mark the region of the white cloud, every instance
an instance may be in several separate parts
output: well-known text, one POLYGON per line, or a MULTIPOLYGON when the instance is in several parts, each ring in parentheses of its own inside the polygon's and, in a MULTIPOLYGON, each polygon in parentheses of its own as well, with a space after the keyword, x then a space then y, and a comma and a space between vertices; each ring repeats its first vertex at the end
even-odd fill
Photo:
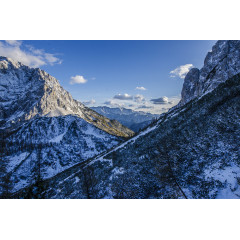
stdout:
MULTIPOLYGON (((154 99, 148 100, 144 98, 144 100, 138 102, 134 99, 137 95, 133 97, 133 99, 126 101, 125 100, 123 104, 123 101, 118 99, 108 99, 105 103, 104 101, 104 105, 107 105, 111 107, 115 107, 122 108, 120 107, 129 108, 138 111, 149 112, 155 114, 160 114, 167 111, 170 108, 177 104, 181 98, 181 96, 175 96, 169 97, 169 98, 165 96, 154 99)), ((140 95, 139 99, 143 99, 143 95, 140 95)))
POLYGON ((93 99, 89 100, 91 101, 81 102, 85 105, 92 105, 96 103, 97 102, 93 99))
POLYGON ((149 112, 155 114, 160 114, 167 111, 169 109, 177 104, 181 98, 180 95, 178 96, 166 97, 161 97, 154 99, 149 100, 151 101, 146 100, 140 104, 135 105, 135 106, 131 109, 140 111, 149 112))
POLYGON ((110 105, 112 107, 125 107, 125 104, 116 102, 113 100, 109 100, 103 103, 106 105, 110 105))
POLYGON ((170 74, 171 77, 175 77, 177 76, 183 79, 189 71, 192 67, 193 69, 193 64, 185 64, 187 65, 183 65, 178 67, 170 72, 171 76, 170 74))
POLYGON ((129 104, 128 107, 135 107, 135 105, 133 104, 129 104))
POLYGON ((126 93, 124 94, 118 94, 113 97, 114 99, 125 100, 132 100, 133 98, 134 97, 126 93))
POLYGON ((113 101, 111 100, 107 101, 105 101, 104 104, 107 105, 112 105, 113 103, 113 101))
POLYGON ((138 96, 137 94, 134 98, 134 100, 138 103, 145 101, 145 99, 143 95, 138 94, 138 96))
POLYGON ((62 61, 53 54, 49 53, 47 53, 43 50, 36 49, 31 46, 27 45, 25 45, 20 41, 12 40, 9 40, 5 41, 0 41, 0 56, 3 56, 11 58, 16 61, 18 61, 22 63, 31 67, 42 67, 40 66, 51 64, 49 65, 57 64, 61 64, 62 61))
POLYGON ((135 91, 136 90, 143 90, 141 91, 148 90, 146 88, 142 86, 143 87, 136 87, 135 91))
POLYGON ((52 54, 46 53, 44 53, 45 57, 45 59, 51 64, 49 65, 53 65, 55 63, 59 61, 60 64, 61 63, 63 62, 61 60, 60 62, 59 59, 52 54))
POLYGON ((170 103, 168 97, 164 96, 165 97, 161 97, 156 99, 153 99, 149 100, 153 102, 153 104, 171 104, 171 101, 170 103))
POLYGON ((6 40, 5 42, 10 45, 13 46, 20 46, 22 43, 22 41, 12 40, 6 40))
POLYGON ((71 79, 70 84, 73 84, 71 85, 76 84, 83 84, 87 82, 87 81, 83 76, 77 75, 76 76, 72 76, 71 79))
POLYGON ((152 106, 145 105, 141 105, 136 108, 138 109, 152 109, 154 107, 152 106))

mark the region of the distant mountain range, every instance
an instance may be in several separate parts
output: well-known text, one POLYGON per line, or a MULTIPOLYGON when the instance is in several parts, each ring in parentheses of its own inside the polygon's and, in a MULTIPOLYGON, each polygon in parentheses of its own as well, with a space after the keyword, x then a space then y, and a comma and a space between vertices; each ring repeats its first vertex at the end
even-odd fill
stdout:
POLYGON ((145 128, 147 126, 154 120, 160 116, 160 114, 153 114, 141 111, 135 111, 130 109, 122 108, 124 107, 118 108, 112 108, 104 106, 99 106, 90 108, 102 115, 110 119, 114 119, 135 132, 137 132, 141 129, 145 128))
MULTIPOLYGON (((49 116, 47 110, 45 115, 34 115, 36 110, 28 112, 23 123, 21 111, 25 108, 25 104, 18 109, 12 100, 15 96, 20 99, 22 95, 9 94, 10 98, 1 102, 1 109, 5 110, 1 115, 3 129, 2 133, 1 172, 1 196, 11 198, 138 198, 240 198, 240 150, 239 146, 240 138, 240 41, 218 41, 207 55, 202 69, 193 69, 186 75, 183 86, 181 100, 179 104, 160 116, 158 120, 152 123, 144 130, 133 136, 131 131, 121 125, 116 124, 114 128, 109 127, 105 132, 106 125, 100 128, 102 121, 98 120, 99 127, 93 124, 92 114, 96 111, 86 109, 88 113, 81 118, 79 114, 54 117, 49 116), (5 106, 14 107, 10 115, 6 110, 5 106), (123 143, 119 135, 129 137, 123 143), (116 132, 115 137, 107 132, 116 132)), ((1 65, 1 91, 9 87, 7 80, 12 78, 11 74, 7 75, 9 70, 1 65)), ((35 92, 33 99, 37 99, 38 91, 29 87, 26 95, 35 92)), ((55 107, 50 107, 55 114, 55 107)), ((7 93, 0 96, 9 97, 7 93)), ((62 109, 69 110, 66 106, 62 109)), ((106 117, 107 122, 112 122, 106 117)), ((48 103, 42 105, 48 107, 48 103)))

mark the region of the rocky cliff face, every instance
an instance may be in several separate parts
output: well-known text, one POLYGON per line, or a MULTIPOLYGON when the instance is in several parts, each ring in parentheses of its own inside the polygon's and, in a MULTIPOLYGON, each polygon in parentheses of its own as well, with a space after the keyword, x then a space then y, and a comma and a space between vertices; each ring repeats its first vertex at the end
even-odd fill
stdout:
POLYGON ((181 99, 180 104, 183 105, 187 102, 194 98, 198 96, 198 92, 199 78, 199 73, 200 73, 199 69, 195 68, 192 68, 185 77, 183 86, 181 94, 181 99))
POLYGON ((224 40, 226 41, 219 41, 213 46, 212 51, 208 53, 205 59, 203 68, 199 70, 195 68, 190 70, 188 74, 186 75, 182 91, 182 98, 180 102, 179 106, 183 106, 184 104, 197 97, 199 97, 211 91, 217 87, 220 83, 224 82, 235 75, 240 72, 240 41, 224 40))
POLYGON ((86 107, 78 101, 74 100, 70 94, 65 90, 61 86, 57 80, 44 71, 39 69, 30 68, 20 63, 4 57, 0 57, 0 116, 1 128, 10 128, 17 127, 25 121, 33 118, 36 116, 46 116, 50 117, 70 115, 74 115, 79 117, 99 128, 113 135, 124 137, 128 137, 134 134, 132 131, 115 121, 114 122, 92 110, 86 107))

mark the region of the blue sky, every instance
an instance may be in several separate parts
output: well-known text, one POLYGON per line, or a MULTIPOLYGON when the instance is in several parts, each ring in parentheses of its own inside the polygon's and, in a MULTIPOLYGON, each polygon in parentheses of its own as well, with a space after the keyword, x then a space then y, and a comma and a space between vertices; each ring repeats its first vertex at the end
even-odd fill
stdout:
POLYGON ((65 89, 71 93, 74 98, 90 106, 105 105, 114 107, 119 105, 134 109, 152 112, 162 112, 178 102, 182 87, 184 76, 191 67, 196 67, 201 68, 205 57, 216 41, 117 41, 84 41, 0 41, 0 55, 15 58, 30 66, 39 67, 58 79, 60 83, 65 89))

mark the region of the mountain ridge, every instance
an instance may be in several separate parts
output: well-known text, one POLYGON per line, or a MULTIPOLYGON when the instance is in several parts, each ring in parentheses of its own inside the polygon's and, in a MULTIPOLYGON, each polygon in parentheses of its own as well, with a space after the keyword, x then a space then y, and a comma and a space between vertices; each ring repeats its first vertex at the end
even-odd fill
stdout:
POLYGON ((56 78, 53 77, 44 71, 37 68, 31 68, 5 57, 0 57, 0 76, 1 80, 0 91, 0 105, 1 111, 0 118, 2 128, 12 127, 32 118, 36 116, 47 116, 51 117, 69 115, 75 115, 81 118, 99 128, 113 135, 121 137, 128 137, 133 135, 134 133, 116 121, 112 121, 107 118, 88 108, 78 101, 74 100, 70 94, 60 85, 56 78))
POLYGON ((181 95, 182 97, 178 106, 182 106, 193 98, 200 97, 205 94, 211 91, 215 88, 221 83, 232 77, 240 72, 240 41, 236 40, 222 40, 216 42, 211 51, 206 55, 203 66, 200 70, 196 68, 192 68, 187 74, 185 78, 181 95))
POLYGON ((63 89, 57 80, 44 71, 37 68, 31 68, 20 63, 5 57, 0 57, 0 168, 0 194, 7 195, 22 188, 27 187, 32 184, 53 176, 64 170, 89 158, 91 158, 113 147, 135 133, 115 120, 111 120, 86 107, 78 101, 74 100, 68 92, 63 89))
POLYGON ((154 120, 160 116, 160 114, 153 114, 146 112, 140 111, 136 111, 131 109, 123 108, 124 107, 118 108, 114 107, 112 108, 104 106, 100 106, 96 107, 92 107, 90 108, 96 111, 100 114, 105 116, 110 119, 115 119, 122 124, 132 130, 132 131, 137 132, 141 129, 145 128, 148 125, 154 120))

